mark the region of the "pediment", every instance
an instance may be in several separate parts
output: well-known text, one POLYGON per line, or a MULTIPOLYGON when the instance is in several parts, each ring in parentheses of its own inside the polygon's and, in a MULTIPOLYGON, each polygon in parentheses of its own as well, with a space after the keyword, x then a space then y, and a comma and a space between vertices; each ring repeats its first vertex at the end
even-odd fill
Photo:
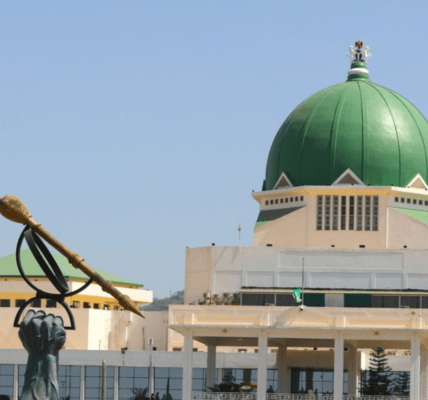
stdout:
POLYGON ((279 189, 289 187, 293 187, 289 179, 284 172, 283 172, 277 181, 274 187, 274 189, 279 189))
POLYGON ((325 312, 321 311, 317 308, 296 306, 285 311, 279 315, 276 319, 275 325, 280 326, 318 325, 330 326, 334 324, 335 317, 325 312))
POLYGON ((409 183, 407 186, 407 188, 412 188, 419 189, 428 190, 428 187, 424 180, 420 175, 421 174, 417 174, 409 183))
POLYGON ((364 184, 356 175, 352 170, 348 168, 348 169, 341 174, 332 184, 333 185, 364 185, 364 184))

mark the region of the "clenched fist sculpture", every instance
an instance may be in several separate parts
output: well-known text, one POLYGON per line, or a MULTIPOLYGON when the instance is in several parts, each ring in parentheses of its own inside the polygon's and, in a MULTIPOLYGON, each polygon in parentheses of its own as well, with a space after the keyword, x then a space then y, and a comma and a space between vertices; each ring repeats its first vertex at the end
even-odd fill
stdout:
POLYGON ((59 362, 58 353, 65 343, 66 337, 66 333, 63 324, 63 318, 50 314, 47 315, 42 311, 29 310, 20 325, 19 336, 24 347, 28 352, 28 358, 24 384, 20 400, 59 400, 58 370, 59 362))

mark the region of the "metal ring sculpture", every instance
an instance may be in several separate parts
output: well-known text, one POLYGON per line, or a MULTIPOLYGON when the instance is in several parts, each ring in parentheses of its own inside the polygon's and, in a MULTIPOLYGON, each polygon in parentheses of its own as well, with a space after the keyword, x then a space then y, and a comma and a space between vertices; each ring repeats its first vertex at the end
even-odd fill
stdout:
POLYGON ((79 293, 84 290, 94 281, 92 277, 80 288, 74 291, 69 292, 68 284, 57 263, 43 242, 28 224, 26 225, 18 240, 16 252, 16 260, 19 271, 22 277, 29 286, 36 290, 36 296, 26 301, 19 309, 14 321, 14 327, 20 327, 19 320, 24 309, 35 299, 51 299, 62 305, 68 314, 70 321, 70 326, 65 326, 64 329, 75 330, 75 321, 71 311, 68 305, 65 301, 65 297, 72 296, 79 293), (46 292, 36 287, 27 277, 23 269, 20 255, 22 243, 25 238, 31 252, 39 265, 42 269, 52 284, 59 292, 59 294, 51 293, 46 292))

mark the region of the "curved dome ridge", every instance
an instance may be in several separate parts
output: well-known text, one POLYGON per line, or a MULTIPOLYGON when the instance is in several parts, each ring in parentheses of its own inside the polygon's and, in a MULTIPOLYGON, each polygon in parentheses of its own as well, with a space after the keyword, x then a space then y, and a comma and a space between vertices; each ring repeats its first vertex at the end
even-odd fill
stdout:
POLYGON ((302 102, 290 114, 278 131, 269 153, 264 190, 271 190, 283 172, 294 186, 311 185, 331 185, 345 170, 350 169, 367 185, 404 187, 419 173, 424 180, 428 180, 428 122, 414 105, 399 94, 365 79, 348 79, 348 81, 329 87, 314 94, 302 102))
POLYGON ((305 124, 303 128, 303 134, 302 141, 299 154, 300 152, 299 173, 299 178, 302 174, 302 163, 303 157, 302 157, 304 145, 305 145, 305 140, 308 133, 309 127, 315 114, 319 108, 323 103, 334 91, 339 89, 341 85, 336 85, 331 87, 330 87, 321 92, 323 95, 322 99, 319 102, 310 112, 305 122, 305 124))

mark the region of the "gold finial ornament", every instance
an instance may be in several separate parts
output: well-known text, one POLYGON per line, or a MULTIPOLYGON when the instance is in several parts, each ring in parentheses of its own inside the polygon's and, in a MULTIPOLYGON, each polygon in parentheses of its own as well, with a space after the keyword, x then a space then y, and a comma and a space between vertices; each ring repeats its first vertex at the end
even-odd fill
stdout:
POLYGON ((101 276, 91 267, 85 263, 83 258, 76 253, 74 253, 61 242, 49 233, 40 223, 36 222, 22 201, 15 196, 11 195, 7 195, 0 199, 0 213, 9 220, 30 226, 36 233, 60 253, 67 258, 70 263, 76 268, 79 269, 101 286, 102 290, 108 293, 116 299, 122 307, 144 318, 143 314, 128 296, 121 293, 112 283, 101 276))
POLYGON ((361 49, 363 46, 363 42, 360 40, 359 40, 355 42, 355 46, 356 48, 361 49))

